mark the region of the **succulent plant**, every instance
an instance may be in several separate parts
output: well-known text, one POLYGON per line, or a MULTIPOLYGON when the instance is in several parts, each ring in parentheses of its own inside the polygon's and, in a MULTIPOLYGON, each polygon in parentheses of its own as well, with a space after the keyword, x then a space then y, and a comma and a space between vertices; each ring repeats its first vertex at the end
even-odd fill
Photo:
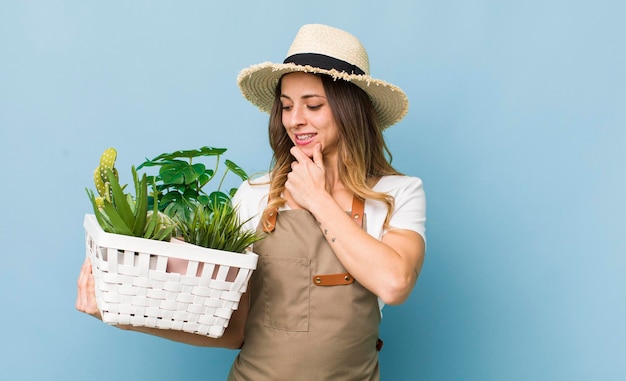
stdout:
POLYGON ((105 198, 111 201, 111 193, 109 180, 107 170, 112 170, 115 177, 118 180, 118 174, 116 169, 114 166, 117 155, 117 151, 113 148, 107 148, 101 156, 99 165, 94 171, 94 184, 99 196, 95 197, 95 201, 99 207, 103 207, 105 198))
POLYGON ((227 149, 222 148, 202 147, 195 150, 183 150, 162 154, 141 164, 136 168, 132 166, 132 172, 135 195, 124 193, 125 185, 120 185, 118 172, 115 166, 117 151, 113 148, 106 149, 101 156, 99 165, 94 172, 94 182, 97 194, 87 188, 88 195, 92 203, 95 216, 104 231, 112 233, 159 240, 169 240, 173 235, 182 236, 185 242, 208 248, 242 253, 251 245, 264 237, 258 233, 244 229, 245 221, 241 222, 231 200, 237 189, 233 188, 224 193, 221 189, 227 174, 232 172, 242 180, 249 178, 243 169, 230 160, 224 160, 225 170, 216 189, 208 193, 203 188, 217 175, 221 156, 227 149), (159 167, 159 173, 155 176, 149 176, 144 173, 140 178, 136 171, 145 167, 159 167), (199 157, 214 157, 216 163, 210 169, 202 163, 193 163, 194 159, 199 157), (148 191, 149 182, 153 190, 150 195, 148 191))
POLYGON ((117 153, 114 148, 108 148, 102 154, 99 165, 94 172, 94 183, 99 196, 96 196, 92 190, 86 189, 88 196, 92 203, 95 216, 103 230, 110 233, 126 235, 158 240, 169 240, 176 226, 176 222, 168 216, 158 211, 158 202, 154 203, 153 210, 149 213, 148 204, 147 176, 145 174, 139 180, 136 169, 132 167, 133 180, 135 191, 135 196, 123 192, 126 185, 120 186, 118 172, 114 166, 117 153))

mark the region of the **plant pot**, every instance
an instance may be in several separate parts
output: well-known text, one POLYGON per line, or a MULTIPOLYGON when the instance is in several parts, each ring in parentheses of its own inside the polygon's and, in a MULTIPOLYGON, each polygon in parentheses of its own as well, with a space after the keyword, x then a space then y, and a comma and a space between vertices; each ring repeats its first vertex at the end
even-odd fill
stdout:
POLYGON ((91 261, 95 282, 96 301, 104 322, 113 325, 130 325, 183 331, 216 338, 221 337, 248 284, 249 279, 257 265, 258 255, 251 253, 241 254, 206 248, 190 244, 158 241, 104 232, 93 214, 86 214, 84 221, 86 240, 86 252, 91 261))

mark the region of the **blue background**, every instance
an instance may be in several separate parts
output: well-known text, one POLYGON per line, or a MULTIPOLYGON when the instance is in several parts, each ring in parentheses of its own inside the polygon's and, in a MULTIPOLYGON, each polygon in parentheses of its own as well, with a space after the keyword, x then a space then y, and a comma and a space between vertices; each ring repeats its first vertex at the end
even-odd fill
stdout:
POLYGON ((5 1, 0 2, 0 232, 2 240, 0 275, 1 308, 0 375, 1 380, 224 379, 235 351, 192 347, 110 327, 74 310, 76 278, 84 256, 83 216, 91 210, 85 191, 102 150, 116 146, 120 171, 160 153, 209 145, 230 148, 226 155, 250 172, 266 170, 269 164, 265 116, 244 100, 234 82, 239 70, 254 63, 282 60, 300 24, 316 22, 337 26, 356 34, 369 50, 373 75, 403 87, 412 103, 408 117, 385 133, 398 170, 423 178, 428 199, 428 252, 421 278, 408 303, 386 307, 381 331, 386 346, 380 354, 384 380, 624 380, 626 351, 626 177, 626 55, 624 47, 626 7, 619 1, 542 1, 508 2, 491 0, 329 1, 304 2, 204 1, 5 1))

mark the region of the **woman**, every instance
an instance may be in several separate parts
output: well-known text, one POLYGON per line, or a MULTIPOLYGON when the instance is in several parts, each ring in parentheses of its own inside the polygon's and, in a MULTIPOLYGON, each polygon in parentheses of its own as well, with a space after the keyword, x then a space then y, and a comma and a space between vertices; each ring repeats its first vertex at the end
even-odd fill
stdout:
MULTIPOLYGON (((238 83, 245 97, 262 110, 270 113, 269 132, 270 144, 274 153, 272 170, 265 178, 243 183, 234 199, 242 220, 250 219, 248 227, 267 231, 267 237, 253 246, 260 259, 249 286, 224 336, 216 340, 178 332, 131 327, 127 328, 197 345, 240 347, 240 352, 231 369, 229 380, 300 380, 379 380, 378 353, 382 343, 377 336, 383 304, 400 304, 408 298, 418 277, 424 258, 425 202, 421 179, 401 175, 390 165, 382 131, 402 119, 408 110, 406 95, 399 88, 370 77, 367 53, 358 40, 342 30, 318 24, 302 26, 282 64, 263 63, 241 71, 238 83)), ((79 280, 78 310, 98 315, 91 289, 90 265, 86 262, 79 280)))

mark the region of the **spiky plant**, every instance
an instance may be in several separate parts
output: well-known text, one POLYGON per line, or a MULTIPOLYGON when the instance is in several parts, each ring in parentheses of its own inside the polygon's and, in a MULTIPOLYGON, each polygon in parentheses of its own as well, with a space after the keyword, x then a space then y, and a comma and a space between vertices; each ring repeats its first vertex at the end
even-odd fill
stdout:
POLYGON ((240 221, 236 210, 230 203, 223 203, 214 205, 212 209, 198 203, 193 210, 193 216, 180 221, 179 226, 180 232, 186 242, 204 247, 238 253, 243 253, 249 246, 265 237, 261 234, 253 230, 244 229, 244 225, 247 221, 240 221))
POLYGON ((94 172, 94 180, 99 196, 96 196, 92 190, 86 189, 89 198, 92 204, 94 213, 99 224, 105 232, 139 237, 157 240, 169 240, 176 226, 176 222, 158 210, 158 203, 154 203, 152 212, 148 210, 148 202, 147 177, 145 173, 140 180, 136 171, 132 166, 133 181, 135 190, 135 197, 124 192, 125 185, 120 185, 117 170, 113 167, 117 152, 112 148, 108 148, 103 154, 99 165, 94 172))

